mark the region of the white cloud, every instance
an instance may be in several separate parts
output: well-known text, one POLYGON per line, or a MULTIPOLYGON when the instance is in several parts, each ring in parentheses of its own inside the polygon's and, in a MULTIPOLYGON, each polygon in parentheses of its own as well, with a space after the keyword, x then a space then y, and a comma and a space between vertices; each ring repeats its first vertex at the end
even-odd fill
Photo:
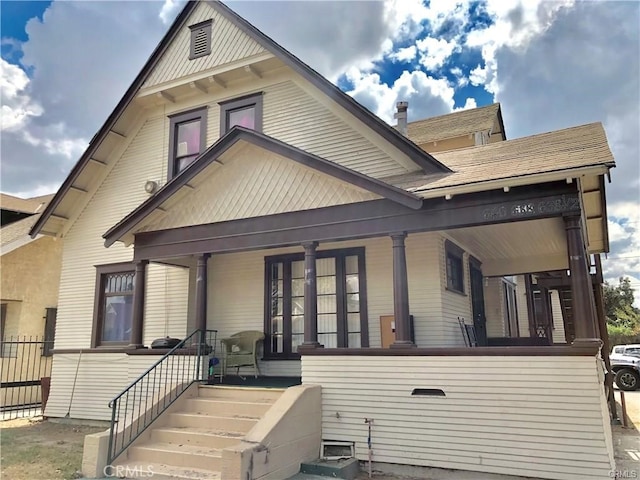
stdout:
POLYGON ((438 39, 431 37, 426 37, 418 41, 415 43, 420 54, 420 63, 429 71, 433 71, 439 69, 449 58, 457 48, 457 44, 453 41, 450 42, 443 39, 438 39))
POLYGON ((185 0, 165 0, 159 14, 159 17, 163 24, 168 25, 173 21, 176 16, 183 7, 186 2, 185 0))
POLYGON ((484 69, 476 71, 475 81, 485 83, 487 91, 495 94, 499 93, 499 85, 496 78, 498 67, 496 56, 497 50, 504 47, 521 52, 525 51, 532 40, 541 35, 552 25, 556 16, 561 10, 570 7, 575 0, 559 0, 552 2, 541 0, 533 0, 521 3, 514 7, 513 3, 500 0, 488 0, 487 5, 487 12, 495 22, 486 28, 474 30, 469 33, 466 40, 466 46, 481 48, 482 56, 485 63, 484 69))
POLYGON ((42 107, 31 99, 26 91, 29 84, 29 79, 23 70, 16 66, 8 63, 4 59, 0 59, 0 98, 2 98, 0 131, 15 131, 21 129, 28 123, 29 117, 40 116, 43 112, 42 107))
POLYGON ((415 45, 410 46, 405 48, 401 48, 395 52, 392 53, 388 56, 393 60, 407 62, 412 61, 416 57, 417 53, 417 49, 415 45))
POLYGON ((378 74, 363 72, 353 67, 347 72, 346 76, 355 88, 347 92, 381 118, 391 124, 395 123, 393 117, 396 101, 409 101, 408 117, 410 121, 451 112, 454 104, 453 96, 454 90, 445 78, 435 78, 419 70, 411 72, 405 70, 391 86, 382 83, 378 74))
POLYGON ((454 109, 454 111, 457 111, 470 109, 477 108, 477 104, 475 98, 469 98, 471 97, 467 98, 463 107, 454 109))

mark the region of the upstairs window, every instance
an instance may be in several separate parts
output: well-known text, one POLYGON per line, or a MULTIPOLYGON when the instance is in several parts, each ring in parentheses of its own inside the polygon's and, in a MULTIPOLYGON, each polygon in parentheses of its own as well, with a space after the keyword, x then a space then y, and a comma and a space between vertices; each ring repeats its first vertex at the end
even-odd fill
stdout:
POLYGON ((463 250, 453 243, 447 240, 445 244, 446 274, 446 281, 447 289, 453 291, 460 293, 464 293, 464 277, 463 250))
POLYGON ((189 59, 191 60, 209 55, 211 52, 211 44, 212 18, 203 22, 190 26, 190 52, 189 59))
POLYGON ((219 103, 221 117, 220 132, 221 136, 228 132, 235 125, 258 131, 262 131, 262 93, 261 93, 219 103))
POLYGON ((168 165, 169 178, 174 177, 187 167, 205 150, 206 140, 206 107, 195 110, 170 116, 169 167, 168 165))

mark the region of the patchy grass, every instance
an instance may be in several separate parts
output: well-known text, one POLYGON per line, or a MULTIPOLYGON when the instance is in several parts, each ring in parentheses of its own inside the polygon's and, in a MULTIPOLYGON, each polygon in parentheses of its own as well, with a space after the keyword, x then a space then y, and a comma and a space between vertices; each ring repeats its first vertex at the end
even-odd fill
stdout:
POLYGON ((91 427, 87 426, 53 423, 48 421, 28 419, 17 419, 0 422, 0 451, 1 477, 14 480, 67 480, 78 478, 81 467, 84 435, 104 431, 105 427, 91 427))

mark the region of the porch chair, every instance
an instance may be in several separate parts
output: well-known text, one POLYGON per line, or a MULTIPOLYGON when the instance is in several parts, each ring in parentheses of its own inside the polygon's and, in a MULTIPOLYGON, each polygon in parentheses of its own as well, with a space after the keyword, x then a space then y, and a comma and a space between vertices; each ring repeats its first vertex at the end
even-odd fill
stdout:
POLYGON ((241 331, 227 338, 221 339, 221 343, 224 347, 222 362, 222 376, 226 375, 227 367, 236 367, 236 375, 239 375, 239 368, 246 366, 253 366, 255 378, 258 378, 259 370, 257 356, 258 345, 260 341, 264 340, 264 333, 259 331, 241 331))

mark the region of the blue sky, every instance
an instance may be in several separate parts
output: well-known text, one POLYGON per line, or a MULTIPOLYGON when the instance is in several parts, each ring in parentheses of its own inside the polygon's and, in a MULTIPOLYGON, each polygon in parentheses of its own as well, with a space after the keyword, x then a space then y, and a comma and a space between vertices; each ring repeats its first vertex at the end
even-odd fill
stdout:
MULTIPOLYGON (((570 0, 487 0, 480 2, 465 0, 393 0, 358 2, 319 2, 229 1, 234 10, 328 78, 387 122, 393 123, 394 104, 400 100, 409 101, 409 120, 414 120, 500 101, 508 139, 594 122, 603 122, 616 163, 608 193, 609 223, 612 251, 604 266, 609 278, 629 275, 640 290, 640 3, 621 1, 594 2, 570 0)), ((106 1, 1 2, 2 72, 2 128, 0 188, 3 192, 25 196, 45 194, 56 190, 101 124, 112 110, 184 3, 180 0, 110 2, 106 1)))

